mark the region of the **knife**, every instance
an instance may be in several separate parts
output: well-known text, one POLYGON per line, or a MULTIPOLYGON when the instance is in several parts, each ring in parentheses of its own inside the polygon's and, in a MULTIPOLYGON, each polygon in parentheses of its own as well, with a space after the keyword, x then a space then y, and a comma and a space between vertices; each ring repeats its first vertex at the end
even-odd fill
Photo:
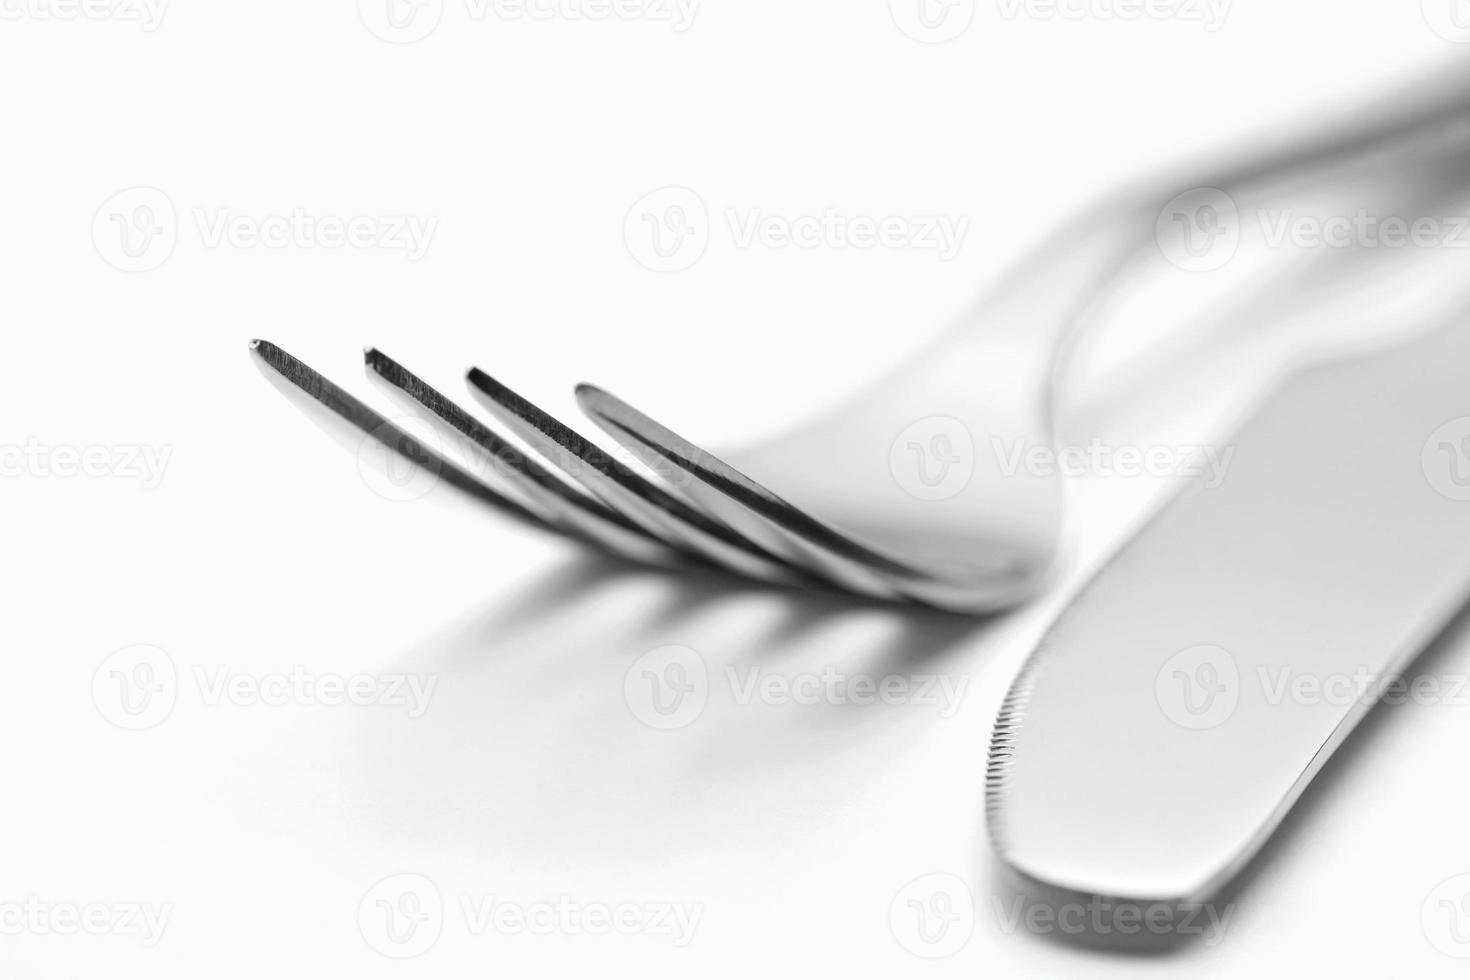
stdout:
POLYGON ((1470 589, 1470 321, 1462 320, 1386 352, 1318 364, 1282 383, 1235 435, 1233 465, 1221 484, 1191 483, 1108 561, 1051 626, 1008 692, 995 725, 987 771, 987 821, 996 853, 1028 892, 1071 901, 1107 900, 1178 909, 1207 903, 1247 863, 1383 690, 1464 604, 1470 589))

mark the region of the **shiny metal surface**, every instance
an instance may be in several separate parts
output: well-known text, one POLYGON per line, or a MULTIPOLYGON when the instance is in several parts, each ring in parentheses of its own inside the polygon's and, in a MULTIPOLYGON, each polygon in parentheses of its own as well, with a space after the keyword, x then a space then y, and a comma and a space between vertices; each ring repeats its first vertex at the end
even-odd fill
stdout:
POLYGON ((989 831, 1004 862, 1034 890, 1150 902, 1184 903, 1208 900, 1242 867, 1375 700, 1373 693, 1404 666, 1465 602, 1470 576, 1470 322, 1460 321, 1392 352, 1314 367, 1285 384, 1231 440, 1235 455, 1227 480, 1213 490, 1194 484, 1116 554, 1050 629, 1008 697, 996 725, 988 773, 989 831))
POLYGON ((284 380, 363 432, 369 433, 389 448, 414 464, 435 471, 446 482, 519 522, 531 527, 543 528, 547 526, 544 516, 508 495, 490 486, 438 452, 424 445, 411 434, 387 418, 276 345, 268 341, 257 339, 250 342, 250 348, 260 361, 284 380))
MULTIPOLYGON (((542 526, 638 561, 666 564, 674 554, 778 585, 828 584, 866 596, 913 601, 960 613, 988 614, 1014 607, 1039 590, 1054 569, 1066 528, 1063 477, 1013 464, 997 445, 1051 451, 1057 441, 1059 396, 1092 313, 1108 299, 1138 288, 1138 279, 1158 270, 1160 243, 1155 225, 1171 201, 1192 193, 1217 194, 1241 210, 1283 200, 1353 205, 1437 196, 1461 183, 1470 135, 1470 105, 1463 77, 1457 76, 1405 114, 1403 96, 1259 153, 1126 188, 1075 218, 1000 280, 997 288, 940 339, 836 408, 756 446, 716 455, 593 385, 578 388, 583 409, 653 472, 647 475, 621 462, 489 374, 474 368, 468 378, 473 393, 540 461, 517 454, 498 488, 459 478, 465 489, 539 517, 542 526)), ((368 365, 494 460, 504 456, 507 444, 456 404, 372 350, 368 365)), ((1312 271, 1292 268, 1273 269, 1273 285, 1295 297, 1312 294, 1312 271)), ((1281 365, 1265 364, 1263 378, 1281 365)))
POLYGON ((549 529, 557 529, 574 536, 581 535, 612 553, 654 563, 669 563, 676 560, 674 551, 624 516, 583 493, 575 491, 415 375, 374 347, 364 351, 366 365, 378 376, 415 404, 425 406, 437 417, 480 449, 493 474, 510 484, 528 506, 541 511, 549 529))
POLYGON ((1124 191, 1069 224, 1017 267, 941 340, 834 410, 759 445, 716 454, 593 384, 578 386, 579 403, 591 418, 658 472, 683 476, 682 495, 707 515, 810 574, 863 594, 904 598, 957 612, 990 613, 1014 606, 1039 589, 1053 567, 1065 529, 1064 486, 1058 477, 1008 467, 997 445, 1051 447, 1056 437, 1056 401, 1093 308, 1111 293, 1137 288, 1138 268, 1157 258, 1152 223, 1164 200, 1202 188, 1223 188, 1242 209, 1307 193, 1361 203, 1440 194, 1462 185, 1469 104, 1464 80, 1458 75, 1431 99, 1416 98, 1416 111, 1404 113, 1401 98, 1382 110, 1360 109, 1351 123, 1293 137, 1270 151, 1124 191))
POLYGON ((644 478, 494 378, 475 368, 467 376, 472 390, 508 429, 557 467, 558 471, 650 534, 672 546, 690 552, 721 567, 762 580, 786 583, 793 581, 790 569, 743 537, 677 498, 666 488, 644 478))

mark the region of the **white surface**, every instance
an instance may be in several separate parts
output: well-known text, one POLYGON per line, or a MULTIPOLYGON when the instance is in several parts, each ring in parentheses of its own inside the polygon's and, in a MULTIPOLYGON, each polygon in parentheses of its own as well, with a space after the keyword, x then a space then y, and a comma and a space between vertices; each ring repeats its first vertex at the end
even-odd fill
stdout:
MULTIPOLYGON (((172 910, 158 944, 132 936, 0 935, 0 961, 13 976, 503 975, 724 976, 823 974, 973 976, 1192 974, 1448 975, 1464 968, 1426 940, 1420 911, 1439 881, 1470 870, 1464 754, 1470 707, 1384 709, 1323 780, 1242 893, 1225 942, 1148 960, 1103 955, 1001 927, 982 817, 982 771, 994 708, 1057 598, 988 627, 631 571, 613 576, 557 542, 526 534, 442 490, 409 504, 375 496, 346 454, 260 378, 245 347, 264 335, 363 392, 357 349, 375 343, 451 391, 472 359, 571 418, 570 384, 592 378, 713 445, 758 434, 835 396, 943 326, 1019 247, 1113 181, 1345 92, 1360 91, 1463 51, 1430 31, 1416 3, 1235 2, 1218 32, 1187 21, 1008 19, 981 3, 968 32, 932 47, 901 34, 885 4, 704 3, 684 33, 659 23, 476 20, 452 0, 432 36, 402 47, 374 38, 349 4, 172 4, 154 32, 116 21, 62 20, 38 1, 2 8, 0 74, 5 84, 3 438, 6 445, 152 447, 172 453, 156 489, 125 476, 62 478, 31 470, 0 481, 8 677, 0 692, 8 803, 0 812, 0 903, 147 903, 172 910), (851 215, 965 214, 973 229, 953 262, 928 252, 738 249, 721 217, 727 207, 806 215, 831 206, 851 215), (260 215, 437 217, 428 255, 414 263, 394 251, 207 247, 195 213, 260 215), (472 935, 459 901, 682 902, 703 912, 687 948, 660 936, 472 935), (929 706, 738 705, 723 680, 726 667, 790 677, 830 665, 848 674, 940 674, 969 686, 952 718, 929 706), (422 718, 388 707, 210 704, 199 673, 260 677, 297 667, 321 676, 416 674, 438 684, 422 718), (637 265, 623 242, 624 215, 643 194, 669 184, 697 189, 716 221, 708 251, 691 270, 657 275, 637 265), (696 649, 716 679, 703 716, 674 732, 644 726, 624 701, 624 676, 642 654, 670 643, 696 649), (448 905, 434 948, 405 963, 383 958, 358 930, 359 907, 376 881, 406 871, 431 878, 448 905), (889 908, 907 882, 936 872, 961 876, 975 895, 973 934, 949 959, 917 961, 889 930, 889 908), (92 221, 113 194, 140 185, 164 191, 180 219, 177 247, 156 270, 126 274, 104 262, 92 221), (148 731, 122 731, 92 695, 93 676, 111 652, 140 642, 164 649, 179 673, 174 711, 148 731)), ((1470 670, 1470 649, 1451 644, 1434 669, 1470 670)), ((1097 503, 1088 552, 1122 510, 1097 503)))

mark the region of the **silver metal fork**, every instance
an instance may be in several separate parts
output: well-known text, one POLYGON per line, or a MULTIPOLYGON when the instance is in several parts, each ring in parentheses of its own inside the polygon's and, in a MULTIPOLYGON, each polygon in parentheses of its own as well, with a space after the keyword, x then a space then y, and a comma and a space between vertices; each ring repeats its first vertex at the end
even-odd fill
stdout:
POLYGON ((1327 170, 1398 186, 1402 162, 1463 148, 1470 107, 1459 84, 1406 114, 1402 95, 1366 122, 1185 180, 1148 181, 1079 216, 1001 282, 1001 288, 950 333, 838 409, 779 439, 736 453, 714 455, 596 386, 581 384, 576 392, 582 410, 632 454, 638 466, 627 465, 477 367, 467 373, 471 392, 518 443, 503 437, 381 351, 366 350, 366 365, 378 378, 494 465, 471 474, 268 341, 251 342, 265 364, 390 448, 520 520, 639 562, 707 564, 785 586, 824 583, 867 596, 911 601, 962 613, 989 613, 1013 606, 1035 591, 1053 565, 1064 530, 1064 489, 1059 476, 1005 466, 999 454, 979 451, 990 438, 1029 447, 1054 445, 1056 395, 1072 348, 1094 306, 1112 290, 1129 288, 1141 256, 1156 258, 1154 222, 1166 202, 1194 189, 1222 190, 1238 204, 1260 200, 1327 170))

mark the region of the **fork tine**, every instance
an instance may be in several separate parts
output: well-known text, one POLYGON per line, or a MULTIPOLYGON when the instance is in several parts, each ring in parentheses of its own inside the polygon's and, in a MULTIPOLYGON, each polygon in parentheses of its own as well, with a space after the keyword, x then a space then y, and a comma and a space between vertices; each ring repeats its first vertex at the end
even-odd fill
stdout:
POLYGON ((446 482, 527 526, 545 530, 549 527, 546 521, 523 505, 488 486, 450 460, 422 445, 410 434, 281 348, 265 340, 254 339, 249 346, 267 366, 333 412, 415 464, 435 472, 446 482))
POLYGON ((375 347, 364 351, 365 362, 377 375, 401 393, 424 407, 464 437, 489 460, 495 472, 536 508, 545 512, 554 526, 567 525, 607 550, 633 560, 659 564, 678 564, 691 557, 702 558, 671 550, 668 545, 596 499, 558 479, 431 386, 375 347))
POLYGON ((582 384, 575 389, 580 406, 604 429, 635 452, 651 452, 694 477, 686 491, 719 518, 773 552, 803 565, 814 564, 825 574, 863 591, 879 594, 899 594, 924 601, 934 601, 939 595, 925 574, 889 555, 875 551, 790 503, 746 475, 612 395, 592 385, 582 384))
POLYGON ((631 470, 563 424, 478 368, 472 368, 466 378, 472 390, 495 416, 538 453, 607 504, 658 537, 740 573, 765 581, 792 584, 807 578, 780 559, 631 470))

